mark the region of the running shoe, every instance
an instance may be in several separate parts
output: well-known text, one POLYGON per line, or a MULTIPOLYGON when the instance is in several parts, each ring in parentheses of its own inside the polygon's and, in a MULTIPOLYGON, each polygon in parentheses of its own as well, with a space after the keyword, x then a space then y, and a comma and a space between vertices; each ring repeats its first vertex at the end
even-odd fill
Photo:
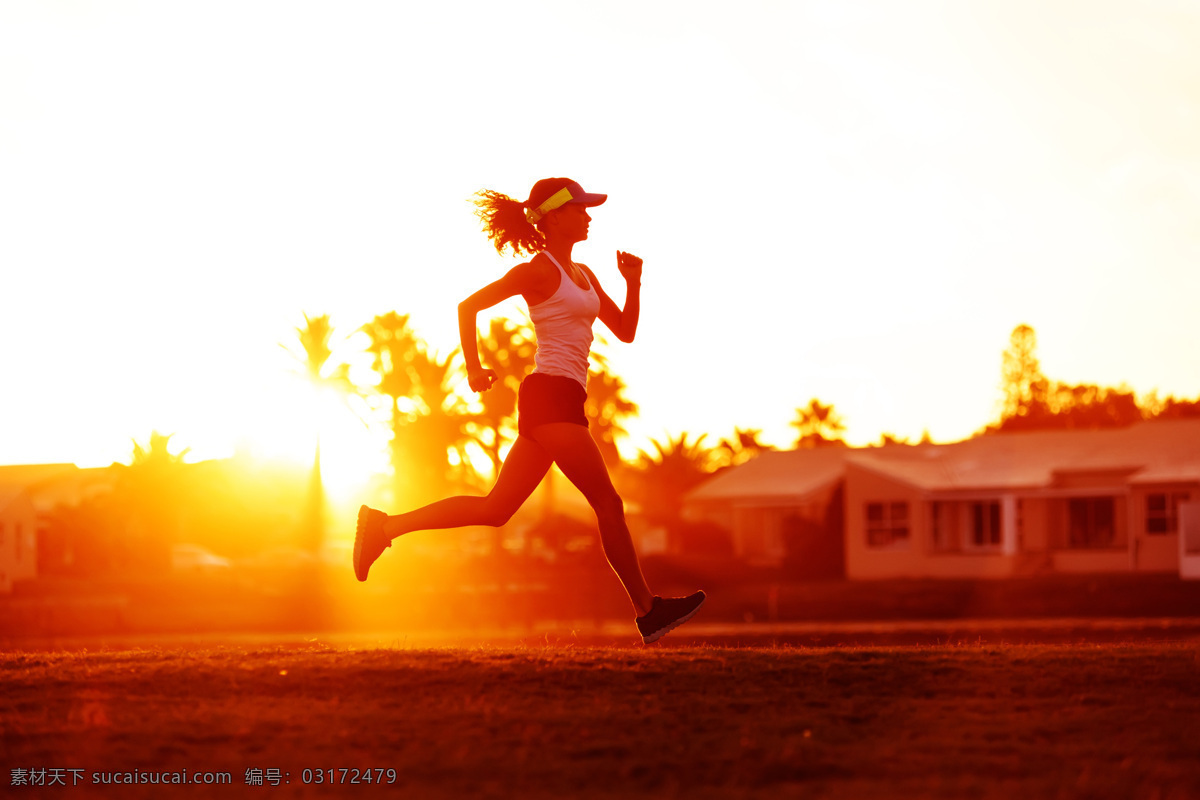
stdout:
POLYGON ((700 608, 706 597, 704 591, 698 591, 686 597, 670 598, 655 597, 650 611, 643 616, 637 618, 637 626, 645 644, 656 641, 670 631, 691 619, 700 608))
POLYGON ((366 581, 370 567, 391 543, 384 534, 384 526, 387 516, 384 512, 372 509, 363 504, 358 513, 353 556, 353 566, 358 581, 366 581))

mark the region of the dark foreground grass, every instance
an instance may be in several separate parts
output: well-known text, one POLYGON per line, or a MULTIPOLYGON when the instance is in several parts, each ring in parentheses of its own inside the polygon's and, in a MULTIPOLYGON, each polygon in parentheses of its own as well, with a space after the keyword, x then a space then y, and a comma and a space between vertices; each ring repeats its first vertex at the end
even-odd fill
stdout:
POLYGON ((382 797, 789 797, 1200 798, 1200 647, 1195 642, 1142 645, 956 646, 908 648, 638 648, 518 647, 436 650, 254 647, 0 654, 0 787, 12 796, 226 797, 232 795, 382 797), (95 787, 92 772, 136 770, 229 771, 233 786, 95 787), (83 769, 77 786, 31 788, 11 787, 14 769, 83 769), (347 784, 340 768, 394 770, 393 784, 347 784), (278 770, 286 785, 246 786, 247 769, 278 770), (304 784, 305 770, 333 770, 334 787, 304 784))

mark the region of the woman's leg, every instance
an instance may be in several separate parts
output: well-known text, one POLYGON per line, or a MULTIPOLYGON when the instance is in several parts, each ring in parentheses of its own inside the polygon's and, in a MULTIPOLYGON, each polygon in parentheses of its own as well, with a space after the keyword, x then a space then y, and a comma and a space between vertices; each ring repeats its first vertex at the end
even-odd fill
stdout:
POLYGON ((389 516, 384 524, 384 533, 389 541, 412 531, 452 528, 475 525, 499 526, 504 524, 526 500, 543 478, 552 462, 550 457, 537 442, 525 436, 519 436, 504 461, 495 484, 487 496, 460 496, 447 498, 407 513, 389 516))
POLYGON ((604 552, 610 564, 623 584, 639 617, 649 612, 653 604, 654 597, 645 580, 625 519, 623 502, 614 488, 600 452, 586 427, 572 423, 549 423, 537 427, 530 434, 543 450, 582 493, 596 513, 604 552))

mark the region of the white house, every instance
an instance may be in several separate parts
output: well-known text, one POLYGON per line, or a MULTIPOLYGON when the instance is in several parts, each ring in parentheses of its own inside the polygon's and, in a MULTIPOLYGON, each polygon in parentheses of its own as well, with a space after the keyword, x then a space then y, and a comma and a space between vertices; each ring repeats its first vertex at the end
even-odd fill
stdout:
POLYGON ((727 525, 744 554, 781 558, 782 540, 776 533, 783 518, 802 517, 812 523, 837 517, 819 506, 823 498, 842 504, 842 539, 846 576, 853 579, 908 577, 996 578, 1025 574, 1067 572, 1180 571, 1185 540, 1180 537, 1180 506, 1200 499, 1200 420, 1150 421, 1120 429, 1091 431, 1053 431, 982 436, 955 444, 828 449, 769 454, 726 473, 699 487, 688 497, 688 513, 727 525))
POLYGON ((15 581, 35 577, 37 569, 37 514, 28 493, 22 487, 0 484, 0 592, 11 593, 15 581))

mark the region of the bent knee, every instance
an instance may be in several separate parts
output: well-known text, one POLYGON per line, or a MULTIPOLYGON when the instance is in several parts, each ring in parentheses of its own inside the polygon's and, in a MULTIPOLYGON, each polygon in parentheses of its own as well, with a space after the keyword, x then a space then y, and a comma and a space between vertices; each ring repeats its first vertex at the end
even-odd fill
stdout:
POLYGON ((602 520, 610 519, 617 520, 624 518, 624 504, 622 499, 615 491, 592 499, 591 504, 598 518, 602 520))
POLYGON ((492 527, 500 527, 508 523, 515 513, 517 509, 508 505, 492 501, 489 497, 484 505, 482 524, 492 527))

